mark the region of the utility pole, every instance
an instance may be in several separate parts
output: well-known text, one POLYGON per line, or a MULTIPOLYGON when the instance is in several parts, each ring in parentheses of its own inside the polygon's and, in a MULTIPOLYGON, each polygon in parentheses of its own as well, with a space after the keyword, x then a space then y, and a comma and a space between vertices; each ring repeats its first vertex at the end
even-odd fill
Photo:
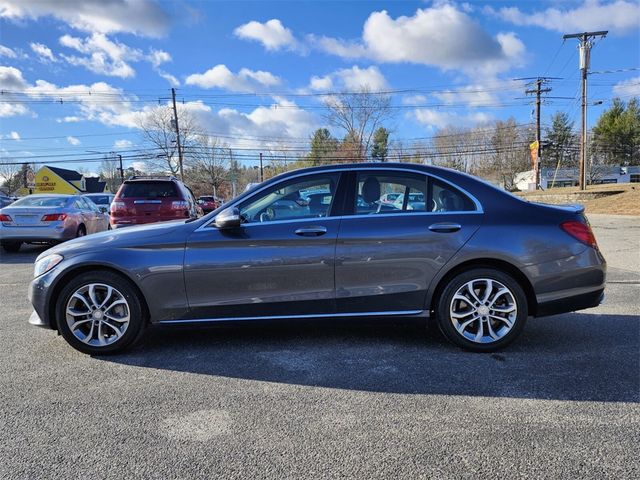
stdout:
POLYGON ((593 45, 592 39, 596 37, 605 37, 609 31, 596 31, 594 32, 588 32, 569 34, 563 35, 563 39, 574 38, 579 38, 581 81, 581 107, 582 115, 580 163, 580 171, 579 186, 580 190, 586 190, 586 169, 587 147, 587 78, 590 65, 590 52, 593 45))
POLYGON ((263 167, 263 153, 261 152, 259 153, 260 165, 260 180, 261 184, 264 180, 263 167))
POLYGON ((536 133, 535 137, 536 141, 536 158, 534 163, 534 167, 535 189, 537 190, 540 185, 540 169, 541 123, 541 94, 550 92, 552 90, 550 87, 542 88, 544 84, 548 83, 549 79, 542 77, 539 77, 535 79, 536 80, 528 85, 534 84, 536 89, 527 89, 524 93, 528 95, 535 94, 536 96, 536 133))
POLYGON ((176 142, 178 151, 180 176, 181 180, 184 180, 183 163, 183 157, 180 138, 180 135, 178 119, 176 103, 176 95, 175 88, 171 88, 174 117, 174 122, 176 133, 176 142))
POLYGON ((117 154, 117 156, 119 160, 119 169, 120 173, 121 183, 122 185, 124 182, 124 173, 123 169, 122 156, 121 154, 117 154))

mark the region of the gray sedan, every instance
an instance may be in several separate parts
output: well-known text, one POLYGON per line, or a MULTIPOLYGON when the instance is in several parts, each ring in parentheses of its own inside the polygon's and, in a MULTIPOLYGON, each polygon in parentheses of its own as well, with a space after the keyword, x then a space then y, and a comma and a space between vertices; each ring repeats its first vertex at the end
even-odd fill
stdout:
POLYGON ((59 245, 38 256, 29 295, 35 310, 30 319, 31 324, 58 330, 72 347, 89 354, 114 353, 132 345, 149 324, 194 324, 253 320, 401 316, 435 321, 448 340, 469 350, 485 352, 505 347, 519 336, 529 318, 598 306, 603 297, 606 265, 581 206, 560 207, 529 203, 466 174, 430 166, 385 163, 324 166, 287 173, 264 182, 202 218, 133 227, 59 245), (423 199, 411 205, 406 201, 380 209, 382 197, 391 193, 423 199))
POLYGON ((0 209, 0 243, 6 252, 17 252, 23 243, 56 243, 109 229, 109 223, 108 216, 99 211, 98 207, 90 200, 80 196, 53 194, 37 194, 21 198, 9 206, 0 209))

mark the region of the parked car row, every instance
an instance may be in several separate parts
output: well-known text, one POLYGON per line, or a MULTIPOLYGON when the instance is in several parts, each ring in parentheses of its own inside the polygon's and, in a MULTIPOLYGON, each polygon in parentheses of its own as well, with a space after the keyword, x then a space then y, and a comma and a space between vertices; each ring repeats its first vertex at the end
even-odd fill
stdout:
POLYGON ((14 202, 7 196, 7 202, 0 196, 0 243, 5 252, 17 252, 23 243, 55 244, 77 237, 112 229, 158 222, 185 219, 195 219, 218 208, 223 203, 218 199, 211 196, 200 197, 197 201, 191 190, 183 183, 174 177, 157 177, 136 176, 125 181, 115 195, 110 193, 95 193, 82 195, 42 194, 29 195, 14 202))

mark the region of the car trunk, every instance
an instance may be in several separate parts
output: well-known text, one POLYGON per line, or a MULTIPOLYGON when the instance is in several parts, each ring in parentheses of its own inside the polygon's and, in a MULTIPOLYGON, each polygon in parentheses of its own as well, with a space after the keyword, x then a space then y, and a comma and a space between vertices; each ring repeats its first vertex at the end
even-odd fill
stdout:
POLYGON ((45 215, 63 213, 65 211, 61 208, 43 207, 15 207, 3 209, 3 213, 11 217, 13 225, 18 226, 43 226, 48 225, 52 222, 41 220, 45 215))

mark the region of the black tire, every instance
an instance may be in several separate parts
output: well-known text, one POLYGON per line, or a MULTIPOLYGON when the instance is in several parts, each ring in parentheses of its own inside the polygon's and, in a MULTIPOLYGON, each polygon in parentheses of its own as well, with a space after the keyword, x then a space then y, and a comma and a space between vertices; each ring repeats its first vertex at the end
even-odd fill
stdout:
POLYGON ((8 253, 17 253, 20 249, 22 242, 18 241, 14 242, 4 242, 1 244, 3 249, 8 253))
POLYGON ((83 237, 81 236, 86 236, 86 229, 84 225, 80 225, 76 233, 76 238, 83 237))
POLYGON ((107 271, 94 271, 80 274, 69 282, 59 294, 56 305, 56 317, 58 329, 67 342, 75 349, 90 355, 105 355, 119 353, 133 346, 141 337, 147 322, 146 314, 137 290, 130 280, 119 274, 107 271), (129 321, 128 326, 120 338, 104 346, 96 346, 85 343, 75 336, 67 322, 66 315, 66 306, 73 294, 78 290, 92 283, 107 285, 113 288, 122 295, 128 304, 129 314, 129 321))
MULTIPOLYGON (((522 332, 528 316, 528 306, 526 296, 520 284, 511 276, 501 271, 489 268, 475 268, 456 275, 447 284, 438 298, 435 311, 438 325, 444 336, 452 343, 468 350, 476 352, 493 352, 504 348, 516 339, 522 332), (500 283, 509 290, 515 303, 516 311, 511 322, 512 326, 507 332, 495 340, 491 339, 486 343, 481 343, 471 340, 458 331, 454 323, 455 319, 450 315, 454 295, 466 284, 474 279, 484 286, 489 282, 482 283, 482 279, 486 279, 500 283)), ((478 322, 483 322, 482 318, 470 323, 468 328, 477 333, 480 328, 485 329, 488 322, 495 327, 490 330, 495 333, 497 329, 504 329, 507 324, 495 320, 488 314, 481 327, 478 322)), ((478 313, 462 319, 459 323, 460 326, 473 316, 482 314, 478 313)), ((462 303, 466 308, 474 309, 473 305, 462 303)))

